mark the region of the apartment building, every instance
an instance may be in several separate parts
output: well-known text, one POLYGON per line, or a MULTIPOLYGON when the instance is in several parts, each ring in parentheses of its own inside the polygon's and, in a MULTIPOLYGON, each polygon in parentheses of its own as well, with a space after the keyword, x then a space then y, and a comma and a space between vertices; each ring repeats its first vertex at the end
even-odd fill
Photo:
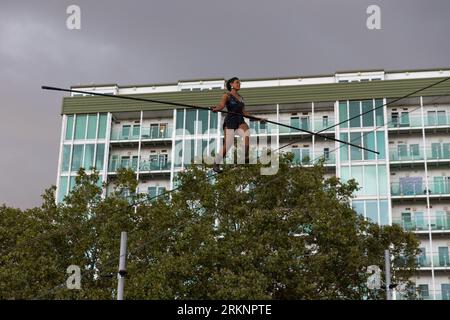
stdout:
MULTIPOLYGON (((355 178, 360 186, 352 203, 354 209, 365 217, 383 225, 396 223, 416 234, 421 243, 421 255, 417 258, 420 268, 413 280, 417 286, 419 295, 424 299, 450 299, 450 96, 450 81, 444 81, 450 74, 449 68, 432 70, 386 71, 382 70, 339 72, 331 75, 254 79, 241 79, 241 95, 245 98, 246 110, 252 114, 295 127, 321 133, 320 137, 289 128, 247 120, 253 136, 268 138, 273 149, 291 144, 281 151, 294 153, 296 163, 310 165, 319 159, 324 159, 328 175, 336 175, 345 180, 355 178), (379 152, 379 155, 330 140, 326 137, 332 137, 379 152)), ((159 103, 150 103, 87 95, 74 94, 63 99, 60 152, 57 176, 57 202, 63 201, 64 196, 73 188, 77 170, 81 167, 88 169, 94 166, 101 172, 99 182, 109 182, 103 193, 103 197, 112 191, 117 169, 123 167, 133 168, 139 181, 138 192, 154 197, 175 187, 176 174, 198 157, 214 154, 221 146, 223 115, 203 110, 176 107, 159 103)), ((83 85, 71 87, 79 90, 117 95, 129 95, 155 100, 207 107, 217 105, 224 90, 224 79, 203 79, 199 80, 181 80, 176 83, 120 86, 116 84, 83 85)))

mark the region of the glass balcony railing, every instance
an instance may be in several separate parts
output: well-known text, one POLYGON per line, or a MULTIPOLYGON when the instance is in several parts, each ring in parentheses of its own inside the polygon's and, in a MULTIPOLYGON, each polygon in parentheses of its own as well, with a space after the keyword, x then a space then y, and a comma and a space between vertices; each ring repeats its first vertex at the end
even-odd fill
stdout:
MULTIPOLYGON (((417 288, 416 299, 419 300, 450 300, 450 290, 446 291, 437 290, 433 291, 434 290, 429 290, 423 291, 421 292, 419 288, 417 288)), ((396 296, 396 300, 407 300, 407 299, 406 295, 400 292, 397 292, 396 296)))
POLYGON ((164 127, 157 128, 147 127, 142 129, 142 134, 141 132, 142 139, 168 139, 172 137, 173 128, 170 126, 162 128, 164 127))
POLYGON ((151 162, 147 160, 140 162, 140 171, 146 172, 147 171, 157 171, 170 170, 171 168, 171 162, 151 162))
POLYGON ((406 183, 392 182, 391 185, 391 195, 394 196, 411 196, 424 195, 426 194, 425 185, 422 183, 406 183))
POLYGON ((449 144, 444 144, 444 146, 442 149, 441 147, 429 148, 426 149, 427 160, 450 160, 450 153, 449 144))
MULTIPOLYGON (((423 148, 420 147, 412 151, 405 148, 405 150, 391 149, 389 152, 391 161, 405 162, 410 161, 419 161, 425 159, 424 154, 423 148)), ((439 160, 450 160, 450 144, 446 144, 438 146, 432 148, 426 148, 425 151, 426 157, 428 161, 439 160)))
POLYGON ((450 195, 450 181, 447 180, 439 182, 429 182, 429 188, 427 189, 424 183, 407 183, 391 182, 391 196, 412 196, 427 195, 427 194, 431 196, 436 195, 450 195))
POLYGON ((413 153, 401 152, 398 151, 400 150, 390 150, 389 152, 391 162, 392 161, 404 162, 411 161, 415 161, 424 160, 423 152, 421 149, 413 153))
MULTIPOLYGON (((329 118, 326 120, 322 118, 320 118, 314 120, 314 131, 316 132, 321 131, 330 127, 334 125, 335 123, 334 118, 329 118)), ((332 128, 330 129, 323 131, 325 132, 334 131, 335 129, 336 128, 332 128)))
MULTIPOLYGON (((415 128, 422 127, 422 117, 417 115, 411 116, 411 115, 407 117, 392 118, 392 116, 389 120, 388 127, 391 128, 415 128)), ((426 115, 423 120, 425 125, 423 126, 428 127, 450 126, 450 115, 436 115, 434 116, 426 115)))
MULTIPOLYGON (((161 161, 159 162, 146 160, 142 160, 141 162, 140 160, 139 167, 140 171, 157 171, 170 170, 171 166, 171 164, 168 160, 168 162, 161 161)), ((127 169, 129 168, 136 172, 137 170, 137 161, 124 161, 122 162, 110 161, 109 170, 109 172, 116 172, 119 168, 123 168, 127 169)))
POLYGON ((318 162, 322 159, 325 159, 324 164, 336 164, 336 160, 335 153, 330 153, 326 155, 322 153, 315 153, 317 154, 308 155, 304 156, 301 158, 296 155, 295 155, 293 160, 293 164, 298 165, 302 164, 303 165, 311 165, 318 162))
POLYGON ((428 221, 428 217, 424 216, 408 218, 394 218, 393 223, 400 225, 404 230, 409 231, 428 231, 430 226, 432 231, 450 231, 450 216, 445 214, 444 212, 440 213, 438 212, 435 214, 430 216, 430 224, 428 221))
POLYGON ((448 249, 446 250, 448 251, 436 253, 436 252, 430 254, 428 253, 424 255, 419 255, 417 258, 417 262, 419 267, 423 268, 427 268, 431 267, 432 263, 434 268, 450 268, 450 261, 448 249))
MULTIPOLYGON (((299 121, 295 121, 285 120, 279 121, 279 123, 297 128, 305 130, 311 131, 311 124, 310 119, 306 119, 308 120, 299 121)), ((296 133, 301 133, 301 131, 296 129, 288 128, 283 126, 279 126, 279 134, 296 133)))
MULTIPOLYGON (((150 127, 142 128, 141 133, 141 139, 144 140, 168 139, 172 138, 172 127, 168 126, 170 127, 161 128, 154 128, 150 127)), ((134 140, 139 140, 139 133, 135 133, 122 130, 121 128, 111 130, 111 141, 134 140)))
MULTIPOLYGON (((280 123, 301 129, 311 131, 313 130, 311 121, 315 122, 314 123, 314 131, 317 132, 326 129, 335 124, 334 118, 322 119, 324 118, 317 118, 312 120, 308 119, 296 120, 286 120, 280 121, 280 123)), ((302 131, 280 126, 278 128, 280 134, 295 133, 300 133, 302 131)), ((335 130, 332 128, 323 132, 331 132, 335 130)))

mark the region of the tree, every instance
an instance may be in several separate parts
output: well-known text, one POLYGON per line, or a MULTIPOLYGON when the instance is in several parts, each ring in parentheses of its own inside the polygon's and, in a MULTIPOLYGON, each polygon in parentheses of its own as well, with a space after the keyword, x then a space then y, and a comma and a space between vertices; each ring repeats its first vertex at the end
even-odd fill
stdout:
POLYGON ((125 288, 125 299, 385 299, 384 288, 375 291, 367 289, 367 267, 373 265, 384 266, 384 250, 390 248, 393 258, 392 283, 404 283, 413 288, 409 278, 415 273, 418 242, 413 234, 404 231, 398 226, 381 226, 368 222, 351 209, 349 202, 358 185, 352 180, 344 184, 336 177, 324 178, 325 168, 320 164, 313 167, 292 166, 292 154, 280 156, 280 168, 276 176, 259 175, 260 165, 245 165, 225 168, 225 172, 211 180, 206 166, 193 166, 178 175, 180 189, 168 196, 144 202, 144 198, 135 192, 136 186, 135 175, 129 170, 120 171, 116 182, 118 189, 105 199, 100 198, 101 189, 96 184, 98 174, 87 175, 80 169, 77 186, 66 199, 64 204, 54 205, 53 189, 46 190, 43 206, 23 213, 16 209, 2 207, 1 240, 5 240, 0 250, 11 252, 0 258, 1 298, 33 298, 37 293, 46 292, 45 298, 66 299, 106 299, 115 297, 116 277, 106 277, 117 272, 120 232, 128 231, 127 278, 125 288), (62 287, 48 291, 66 280, 65 270, 71 263, 82 267, 82 291, 70 291, 62 287), (30 247, 14 249, 15 243, 35 237, 40 229, 45 235, 30 247), (131 191, 128 198, 123 197, 123 190, 131 191), (19 232, 19 225, 27 227, 19 232), (14 270, 15 277, 7 276, 14 270), (136 208, 131 204, 140 203, 136 208), (26 282, 27 290, 22 289, 26 282))

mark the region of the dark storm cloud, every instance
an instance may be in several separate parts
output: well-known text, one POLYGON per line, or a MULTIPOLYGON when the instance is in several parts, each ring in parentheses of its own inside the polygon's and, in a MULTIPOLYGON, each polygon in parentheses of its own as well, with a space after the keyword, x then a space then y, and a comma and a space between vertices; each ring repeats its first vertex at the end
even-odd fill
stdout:
POLYGON ((31 1, 3 1, 0 5, 0 92, 2 99, 1 109, 0 203, 26 208, 40 204, 40 195, 45 188, 55 183, 59 148, 61 95, 40 91, 41 84, 68 86, 80 83, 112 83, 126 84, 172 82, 182 79, 205 78, 225 78, 236 75, 242 78, 321 74, 331 74, 339 70, 383 69, 388 70, 429 68, 450 66, 450 44, 448 40, 450 4, 449 0, 399 0, 395 1, 335 0, 288 1, 246 0, 197 0, 119 1, 115 0, 31 1), (74 3, 81 7, 82 21, 81 30, 71 31, 66 28, 66 7, 74 3), (366 8, 373 3, 381 7, 382 30, 371 31, 366 28, 366 8))

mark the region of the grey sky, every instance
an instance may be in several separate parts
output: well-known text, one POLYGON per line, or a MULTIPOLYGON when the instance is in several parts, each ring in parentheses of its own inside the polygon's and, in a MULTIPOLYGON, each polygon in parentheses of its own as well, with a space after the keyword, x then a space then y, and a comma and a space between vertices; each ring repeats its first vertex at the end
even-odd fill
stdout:
POLYGON ((42 84, 65 87, 82 83, 109 83, 128 84, 173 82, 184 79, 213 78, 226 78, 236 75, 241 78, 301 75, 330 74, 340 70, 384 69, 389 70, 450 67, 450 0, 278 0, 154 0, 150 1, 86 0, 19 0, 0 0, 0 94, 2 98, 0 110, 0 203, 23 209, 40 205, 43 190, 56 182, 57 164, 61 127, 61 94, 39 90, 42 84), (381 7, 382 30, 367 30, 366 25, 366 8, 374 3, 381 7), (66 7, 74 3, 81 7, 81 30, 67 30, 66 25, 66 7))

